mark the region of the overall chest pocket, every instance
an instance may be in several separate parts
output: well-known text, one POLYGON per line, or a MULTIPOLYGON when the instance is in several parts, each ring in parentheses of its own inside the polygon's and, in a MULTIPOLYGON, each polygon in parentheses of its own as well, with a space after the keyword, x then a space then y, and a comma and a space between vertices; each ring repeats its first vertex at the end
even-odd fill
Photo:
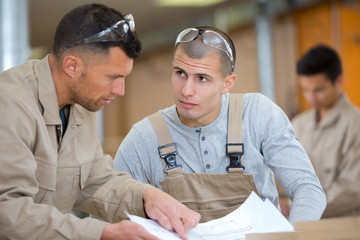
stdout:
POLYGON ((233 211, 241 205, 251 193, 253 190, 258 194, 252 175, 240 173, 217 174, 209 173, 181 173, 170 174, 160 182, 164 192, 168 193, 176 199, 191 209, 201 214, 201 218, 200 222, 204 222, 224 216, 233 211))

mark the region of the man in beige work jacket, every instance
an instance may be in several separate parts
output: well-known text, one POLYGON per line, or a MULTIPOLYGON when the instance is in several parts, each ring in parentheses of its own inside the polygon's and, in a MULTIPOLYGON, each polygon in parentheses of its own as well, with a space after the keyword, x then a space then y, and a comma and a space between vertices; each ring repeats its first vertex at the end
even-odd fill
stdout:
POLYGON ((340 58, 334 50, 327 46, 323 45, 318 45, 309 50, 297 63, 297 72, 299 76, 299 83, 304 96, 312 108, 312 109, 301 114, 295 117, 292 122, 297 135, 304 148, 308 154, 327 196, 327 206, 322 217, 335 217, 355 215, 360 216, 360 189, 359 185, 360 179, 360 110, 352 104, 342 89, 344 80, 340 58))
POLYGON ((140 44, 134 32, 134 21, 131 15, 122 16, 118 11, 99 4, 90 4, 76 8, 63 17, 57 28, 52 53, 41 60, 32 60, 0 74, 0 107, 2 114, 0 125, 1 142, 0 195, 0 239, 157 239, 140 226, 127 220, 125 212, 155 219, 167 229, 173 229, 185 240, 187 231, 198 223, 200 215, 192 211, 168 195, 153 187, 134 180, 128 174, 114 171, 112 159, 104 154, 96 132, 97 121, 95 112, 111 102, 117 95, 124 95, 124 79, 132 70, 133 60, 140 53, 140 44), (93 218, 80 219, 70 214, 73 207, 105 219, 103 221, 93 218))

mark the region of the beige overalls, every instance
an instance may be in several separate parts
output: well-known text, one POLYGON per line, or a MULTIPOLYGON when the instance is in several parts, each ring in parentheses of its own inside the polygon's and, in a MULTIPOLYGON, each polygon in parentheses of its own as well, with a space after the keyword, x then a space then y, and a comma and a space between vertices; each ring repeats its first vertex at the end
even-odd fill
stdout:
POLYGON ((164 119, 159 112, 149 116, 149 118, 156 132, 159 143, 159 153, 160 157, 163 161, 165 177, 160 183, 163 190, 191 209, 201 214, 201 218, 200 222, 204 222, 224 216, 236 209, 245 201, 252 191, 258 193, 252 174, 243 174, 245 167, 241 158, 244 152, 242 140, 242 118, 243 94, 230 94, 228 125, 228 134, 226 148, 227 154, 229 158, 229 165, 227 168, 228 173, 183 173, 181 170, 181 165, 176 163, 176 156, 177 152, 176 145, 172 140, 164 119))

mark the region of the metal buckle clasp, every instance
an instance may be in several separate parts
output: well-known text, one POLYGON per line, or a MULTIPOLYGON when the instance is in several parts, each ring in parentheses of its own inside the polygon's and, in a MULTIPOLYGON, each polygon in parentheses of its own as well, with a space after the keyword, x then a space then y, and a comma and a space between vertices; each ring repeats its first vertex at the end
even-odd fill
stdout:
POLYGON ((158 149, 160 157, 164 159, 167 165, 164 171, 166 174, 168 170, 178 167, 182 168, 182 166, 181 164, 177 164, 176 162, 177 148, 175 143, 171 143, 166 145, 160 146, 159 145, 158 149), (171 152, 167 154, 162 154, 162 150, 163 148, 172 147, 170 146, 174 146, 175 151, 171 152))
POLYGON ((229 156, 230 164, 226 167, 226 171, 229 172, 229 168, 241 168, 244 170, 245 170, 245 166, 241 164, 241 158, 244 153, 244 148, 243 143, 238 143, 240 144, 234 143, 230 143, 232 144, 226 144, 226 155, 229 156), (228 153, 228 146, 241 146, 242 150, 243 151, 239 152, 228 153))

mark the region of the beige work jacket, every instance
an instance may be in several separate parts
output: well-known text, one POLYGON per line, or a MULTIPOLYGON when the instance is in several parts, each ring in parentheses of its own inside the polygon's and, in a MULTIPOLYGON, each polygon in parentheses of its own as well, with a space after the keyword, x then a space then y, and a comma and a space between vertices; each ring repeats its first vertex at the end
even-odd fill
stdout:
POLYGON ((342 95, 336 103, 321 122, 317 124, 315 120, 316 116, 315 110, 311 110, 297 116, 293 119, 292 123, 296 132, 297 136, 307 152, 322 185, 326 193, 327 201, 327 206, 322 217, 335 217, 353 215, 360 215, 360 118, 360 111, 350 103, 346 95, 342 95))
POLYGON ((56 92, 48 62, 48 56, 41 60, 32 60, 20 66, 0 74, 0 134, 1 138, 0 151, 1 156, 0 179, 0 239, 100 239, 103 229, 107 223, 93 218, 80 219, 69 214, 74 207, 112 222, 126 218, 125 211, 141 216, 145 216, 143 209, 142 192, 152 186, 143 184, 132 179, 128 174, 114 171, 112 158, 104 155, 100 143, 97 139, 97 114, 88 111, 76 104, 71 106, 68 126, 63 138, 60 137, 62 131, 56 92))

